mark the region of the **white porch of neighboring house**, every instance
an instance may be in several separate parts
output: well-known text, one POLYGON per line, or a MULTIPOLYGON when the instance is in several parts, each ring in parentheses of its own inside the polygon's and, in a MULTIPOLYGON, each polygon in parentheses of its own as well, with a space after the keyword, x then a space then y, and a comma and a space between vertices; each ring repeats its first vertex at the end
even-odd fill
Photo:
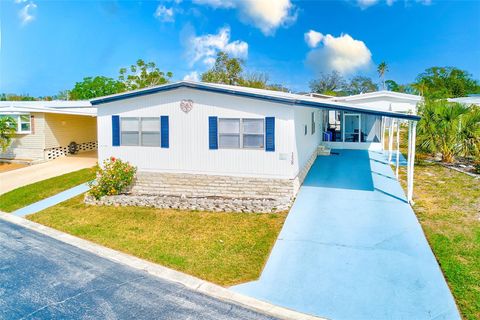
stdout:
POLYGON ((97 138, 96 109, 87 101, 0 101, 0 117, 8 116, 14 118, 17 124, 16 134, 11 144, 4 153, 0 153, 0 159, 4 161, 14 161, 37 162, 55 159, 69 154, 68 145, 74 141, 78 146, 78 152, 92 151, 97 150, 97 138))

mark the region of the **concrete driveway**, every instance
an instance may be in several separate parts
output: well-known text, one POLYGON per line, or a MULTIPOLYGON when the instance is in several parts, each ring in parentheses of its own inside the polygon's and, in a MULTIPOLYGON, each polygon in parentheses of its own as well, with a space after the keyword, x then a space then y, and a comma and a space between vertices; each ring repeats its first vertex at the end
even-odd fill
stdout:
POLYGON ((259 280, 233 287, 234 291, 299 311, 334 319, 460 319, 455 303, 435 258, 427 242, 416 216, 407 202, 402 189, 382 154, 364 151, 340 150, 338 155, 318 158, 309 173, 288 216, 259 280))
POLYGON ((0 319, 253 319, 266 320, 271 318, 230 303, 224 302, 188 289, 181 285, 154 277, 144 272, 115 263, 22 227, 0 220, 0 319))
POLYGON ((71 156, 61 157, 47 162, 41 163, 10 171, 0 173, 0 194, 2 194, 17 188, 46 179, 82 169, 91 167, 95 165, 97 161, 97 151, 90 151, 71 156))

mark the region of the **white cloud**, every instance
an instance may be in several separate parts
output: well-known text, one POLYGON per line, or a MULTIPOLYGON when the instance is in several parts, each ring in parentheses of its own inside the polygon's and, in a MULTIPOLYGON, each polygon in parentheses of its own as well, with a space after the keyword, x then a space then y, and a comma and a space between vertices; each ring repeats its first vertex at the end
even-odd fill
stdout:
POLYGON ((156 8, 156 10, 154 14, 155 17, 162 22, 174 22, 174 12, 173 8, 168 8, 165 6, 161 4, 156 8))
POLYGON ((232 0, 193 0, 194 3, 202 5, 206 5, 210 6, 214 8, 234 8, 236 5, 236 1, 232 0))
POLYGON ((363 9, 367 8, 378 3, 379 0, 357 0, 357 4, 363 9))
POLYGON ((324 37, 323 34, 313 30, 310 30, 304 34, 304 38, 309 47, 314 48, 318 45, 318 44, 323 38, 324 37))
MULTIPOLYGON (((365 9, 374 5, 385 2, 386 6, 391 6, 398 0, 388 0, 382 1, 384 0, 355 0, 355 2, 361 9, 365 9)), ((415 0, 416 3, 419 3, 423 5, 430 5, 432 1, 433 0, 415 0)), ((403 1, 406 5, 411 0, 403 0, 403 1)))
POLYGON ((372 64, 371 53, 370 51, 363 41, 353 39, 349 34, 343 34, 337 37, 328 34, 323 36, 319 47, 310 51, 307 56, 306 64, 317 72, 329 72, 335 70, 342 74, 350 74, 359 70, 368 68, 372 64))
MULTIPOLYGON (((25 25, 29 23, 35 19, 34 12, 37 7, 37 5, 33 2, 29 2, 28 4, 24 5, 22 9, 20 9, 18 14, 21 21, 22 25, 25 25)), ((24 2, 26 1, 18 0, 17 4, 18 3, 24 2)))
POLYGON ((198 82, 200 78, 200 77, 197 71, 193 71, 184 76, 183 80, 192 81, 198 82))
POLYGON ((188 37, 187 42, 188 51, 187 53, 189 57, 191 66, 201 60, 206 66, 211 66, 215 60, 216 52, 223 51, 234 57, 244 59, 248 56, 248 45, 246 42, 238 40, 234 41, 230 41, 230 27, 227 26, 220 29, 217 34, 210 34, 199 36, 192 35, 188 37))
POLYGON ((274 34, 277 28, 281 26, 287 26, 295 22, 297 18, 297 12, 295 7, 290 0, 209 0, 193 0, 195 3, 203 5, 208 5, 214 8, 219 8, 230 9, 235 8, 239 10, 240 19, 244 22, 253 25, 261 30, 266 35, 270 35, 274 34))

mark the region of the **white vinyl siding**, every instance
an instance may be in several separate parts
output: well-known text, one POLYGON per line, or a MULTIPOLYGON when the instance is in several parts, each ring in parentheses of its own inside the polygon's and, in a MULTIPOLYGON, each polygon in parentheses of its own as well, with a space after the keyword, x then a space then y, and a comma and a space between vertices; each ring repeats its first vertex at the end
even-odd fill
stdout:
POLYGON ((290 162, 295 151, 296 139, 294 133, 293 108, 288 105, 218 93, 205 92, 187 88, 180 88, 167 92, 162 92, 103 104, 98 107, 99 149, 99 163, 111 155, 127 161, 138 167, 138 171, 147 171, 242 176, 273 178, 294 178, 296 162, 296 156, 293 157, 295 163, 290 162), (275 152, 265 152, 264 148, 220 148, 216 150, 209 149, 209 119, 213 116, 222 119, 259 119, 264 123, 266 117, 275 117, 275 152), (154 117, 169 116, 169 148, 130 146, 112 147, 112 115, 119 115, 120 119, 124 117, 154 117), (181 110, 180 103, 184 99, 191 99, 194 107, 187 113, 181 110))

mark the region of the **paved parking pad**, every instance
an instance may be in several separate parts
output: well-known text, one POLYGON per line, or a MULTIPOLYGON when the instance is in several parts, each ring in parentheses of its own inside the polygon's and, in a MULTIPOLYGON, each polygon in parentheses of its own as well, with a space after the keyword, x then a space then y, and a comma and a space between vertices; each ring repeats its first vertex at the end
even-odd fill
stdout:
POLYGON ((390 167, 382 153, 348 150, 337 150, 339 155, 321 156, 314 163, 299 193, 259 280, 233 287, 234 291, 302 312, 333 319, 460 319, 455 303, 435 258, 428 244, 418 221, 390 167))

